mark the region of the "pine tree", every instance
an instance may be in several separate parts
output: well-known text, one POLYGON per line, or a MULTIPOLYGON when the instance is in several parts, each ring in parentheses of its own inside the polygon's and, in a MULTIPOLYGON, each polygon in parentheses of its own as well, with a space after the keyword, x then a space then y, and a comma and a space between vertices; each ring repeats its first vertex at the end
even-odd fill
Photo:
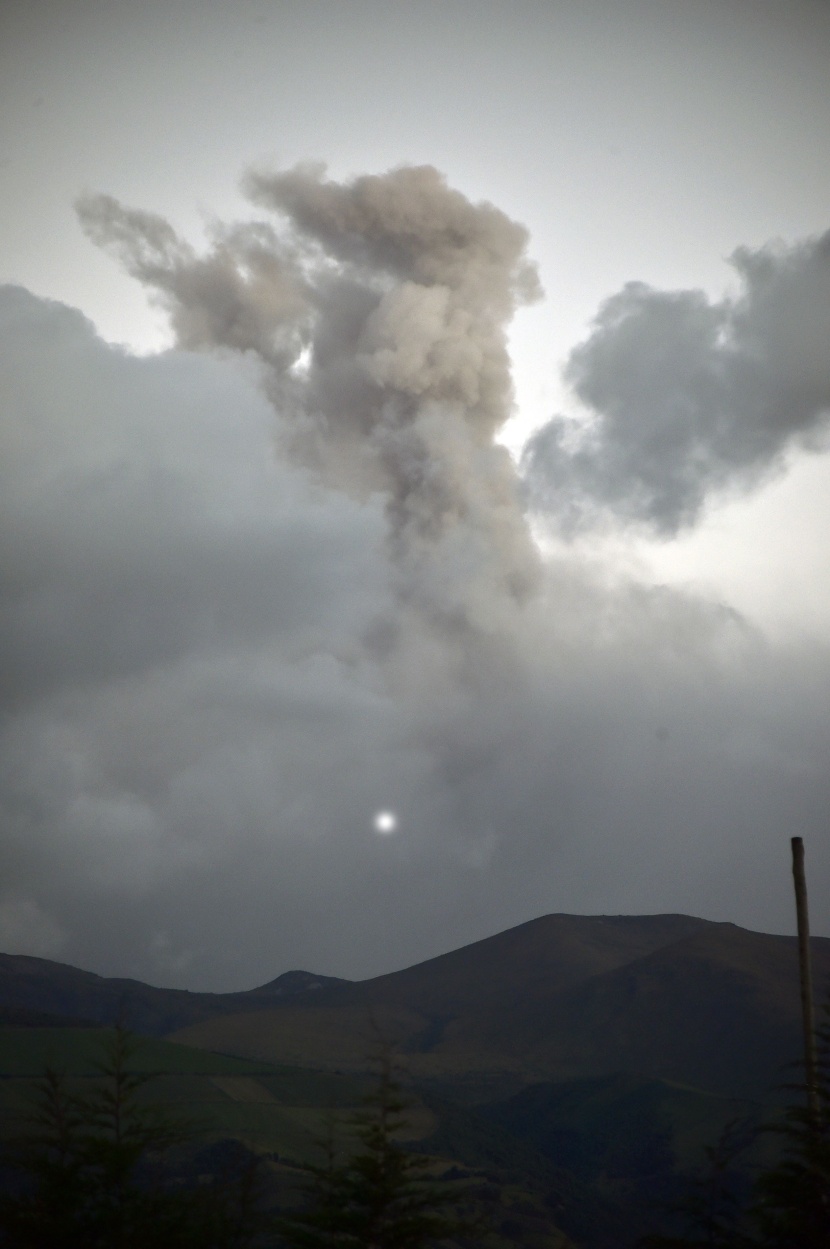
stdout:
POLYGON ((691 1228, 688 1236, 649 1236, 641 1242, 643 1249, 828 1249, 830 1245, 830 1003, 824 1007, 826 1023, 818 1032, 818 1118, 811 1112, 805 1082, 786 1086, 796 1095, 780 1119, 759 1130, 783 1139, 783 1153, 779 1162, 762 1172, 755 1181, 753 1196, 748 1209, 741 1209, 728 1178, 728 1168, 735 1155, 726 1139, 717 1148, 707 1150, 710 1164, 707 1176, 699 1176, 684 1207, 691 1228))
POLYGON ((824 1007, 825 1025, 818 1030, 818 1118, 810 1112, 805 1085, 797 1085, 798 1100, 786 1109, 783 1122, 767 1128, 784 1139, 784 1156, 779 1164, 761 1175, 756 1186, 756 1200, 753 1213, 760 1232, 760 1243, 766 1249, 826 1249, 830 1244, 830 1003, 824 1007))
POLYGON ((170 1249, 242 1249, 254 1243, 258 1224, 245 1175, 238 1184, 197 1191, 174 1189, 167 1184, 163 1160, 172 1146, 187 1142, 191 1128, 150 1105, 141 1092, 154 1075, 136 1071, 133 1060, 138 1042, 120 1024, 106 1041, 94 1088, 84 1097, 71 1089, 64 1074, 49 1068, 37 1083, 35 1107, 29 1131, 19 1139, 10 1160, 21 1176, 19 1190, 0 1199, 0 1244, 15 1249, 144 1249, 154 1244, 170 1249))
POLYGON ((115 1248, 138 1246, 149 1238, 157 1238, 162 1227, 168 1236, 182 1229, 182 1205, 157 1186, 141 1181, 140 1171, 152 1168, 173 1145, 181 1143, 188 1137, 184 1125, 178 1125, 141 1099, 141 1092, 154 1076, 130 1068, 138 1042, 119 1024, 106 1044, 103 1060, 97 1064, 100 1081, 93 1093, 79 1102, 83 1116, 82 1160, 90 1183, 94 1186, 95 1200, 92 1224, 97 1243, 115 1248))
POLYGON ((394 1076, 392 1060, 387 1047, 380 1053, 378 1081, 353 1123, 359 1145, 344 1163, 337 1163, 331 1132, 326 1143, 324 1164, 306 1168, 311 1180, 308 1209, 282 1223, 283 1244, 290 1249, 424 1249, 463 1231, 466 1225, 453 1213, 454 1195, 425 1178, 425 1160, 402 1148, 395 1137, 404 1126, 407 1103, 394 1076))
POLYGON ((38 1083, 30 1130, 26 1137, 19 1141, 12 1162, 21 1175, 21 1191, 0 1197, 0 1242, 24 1249, 53 1245, 62 1249, 84 1249, 86 1242, 85 1224, 88 1194, 82 1159, 78 1147, 82 1117, 75 1100, 68 1091, 66 1079, 61 1071, 48 1067, 38 1083))
POLYGON ((326 1137, 320 1144, 324 1157, 320 1164, 306 1163, 303 1168, 307 1182, 308 1207, 300 1214, 282 1221, 281 1227, 283 1243, 293 1249, 335 1249, 352 1244, 352 1240, 341 1224, 345 1203, 345 1166, 338 1165, 335 1138, 336 1125, 331 1115, 326 1123, 326 1137))
POLYGON ((745 1121, 733 1120, 725 1126, 715 1145, 705 1147, 705 1163, 691 1178, 688 1192, 683 1199, 669 1208, 689 1229, 685 1235, 648 1235, 639 1242, 641 1249, 742 1249, 751 1245, 740 1229, 742 1213, 735 1163, 752 1139, 753 1133, 745 1121))

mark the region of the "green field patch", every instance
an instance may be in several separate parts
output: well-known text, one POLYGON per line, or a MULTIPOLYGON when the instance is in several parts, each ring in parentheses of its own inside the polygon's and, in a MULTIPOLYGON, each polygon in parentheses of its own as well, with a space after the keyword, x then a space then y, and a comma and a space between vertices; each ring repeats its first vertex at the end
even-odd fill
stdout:
MULTIPOLYGON (((361 1101, 367 1082, 329 1072, 321 1073, 219 1054, 160 1039, 140 1037, 129 1067, 153 1076, 139 1093, 142 1100, 159 1107, 185 1126, 193 1139, 237 1138, 259 1152, 276 1154, 281 1158, 304 1161, 316 1157, 330 1114, 349 1115, 361 1101)), ((99 1067, 112 1032, 105 1029, 40 1028, 36 1029, 0 1028, 0 1134, 8 1139, 27 1129, 37 1101, 37 1082, 48 1066, 65 1074, 70 1092, 85 1095, 100 1077, 99 1067)))
MULTIPOLYGON (((70 1075, 94 1075, 102 1058, 106 1044, 112 1036, 111 1030, 99 1028, 0 1028, 0 1079, 19 1076, 38 1076, 50 1065, 70 1075)), ((263 1074, 291 1079, 291 1073, 267 1062, 250 1060, 199 1049, 154 1037, 138 1037, 136 1041, 136 1052, 130 1064, 131 1069, 155 1073, 196 1074, 258 1077, 263 1074)))

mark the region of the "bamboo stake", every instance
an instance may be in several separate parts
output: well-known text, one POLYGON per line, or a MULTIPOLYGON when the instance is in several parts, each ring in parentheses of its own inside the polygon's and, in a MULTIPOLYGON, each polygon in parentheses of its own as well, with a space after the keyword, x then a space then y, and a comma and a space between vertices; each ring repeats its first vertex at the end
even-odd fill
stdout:
POLYGON ((814 1015, 807 893, 804 860, 804 845, 801 837, 793 837, 791 841, 792 851, 792 864, 795 892, 797 919, 805 1072, 809 1113, 815 1128, 819 1126, 820 1112, 818 1090, 818 1067, 814 1015))

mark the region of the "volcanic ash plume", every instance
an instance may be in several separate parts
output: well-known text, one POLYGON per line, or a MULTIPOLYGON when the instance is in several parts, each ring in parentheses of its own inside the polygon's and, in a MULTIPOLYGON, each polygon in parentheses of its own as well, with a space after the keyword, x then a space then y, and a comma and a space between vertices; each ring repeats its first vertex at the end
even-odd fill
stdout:
POLYGON ((525 258, 527 231, 490 204, 472 204, 431 167, 404 168, 343 183, 326 180, 323 168, 302 166, 284 173, 249 175, 245 185, 251 200, 277 218, 276 225, 260 222, 214 227, 211 250, 200 256, 162 218, 125 208, 108 196, 87 197, 78 205, 82 223, 91 239, 116 253, 129 272, 152 289, 168 313, 180 347, 252 353, 262 363, 267 393, 284 424, 286 442, 293 454, 316 469, 328 484, 360 496, 380 491, 386 501, 390 544, 400 597, 435 624, 491 629, 508 603, 528 593, 536 574, 536 558, 515 496, 515 475, 508 455, 493 439, 511 412, 512 389, 504 329, 517 307, 540 294, 535 268, 525 258))

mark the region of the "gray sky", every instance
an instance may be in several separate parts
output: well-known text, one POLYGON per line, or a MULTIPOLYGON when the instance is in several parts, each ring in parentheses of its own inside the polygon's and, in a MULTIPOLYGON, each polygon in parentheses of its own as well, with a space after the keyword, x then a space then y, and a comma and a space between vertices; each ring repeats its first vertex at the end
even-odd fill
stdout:
POLYGON ((792 0, 535 3, 151 3, 7 1, 0 6, 0 389, 3 714, 0 723, 1 946, 189 988, 243 988, 296 966, 355 977, 390 970, 542 913, 680 910, 777 932, 792 929, 787 838, 806 836, 815 929, 830 933, 828 809, 830 280, 828 165, 830 9, 792 0), (398 815, 391 833, 373 826, 381 810, 398 815))

